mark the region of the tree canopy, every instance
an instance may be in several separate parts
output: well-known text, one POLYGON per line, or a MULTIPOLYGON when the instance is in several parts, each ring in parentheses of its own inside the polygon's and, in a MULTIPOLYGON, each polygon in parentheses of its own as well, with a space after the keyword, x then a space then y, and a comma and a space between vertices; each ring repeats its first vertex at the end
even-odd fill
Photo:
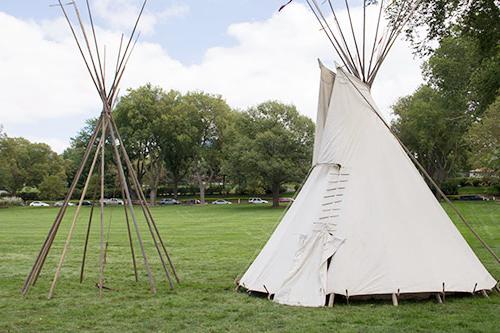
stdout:
MULTIPOLYGON (((478 132, 491 130, 490 122, 494 117, 495 101, 500 90, 500 49, 498 45, 500 38, 500 9, 493 0, 468 1, 464 0, 424 0, 407 27, 407 35, 415 47, 416 54, 428 57, 422 69, 426 83, 410 96, 401 98, 393 107, 395 117, 392 125, 400 135, 402 140, 436 180, 440 183, 447 178, 456 175, 458 171, 466 171, 479 165, 466 157, 469 155, 476 156, 478 145, 484 147, 488 144, 480 140, 481 134, 478 132)), ((485 168, 487 158, 481 158, 485 168)))
POLYGON ((38 143, 33 143, 23 138, 14 138, 3 136, 0 139, 0 187, 14 194, 26 187, 38 187, 44 180, 47 176, 56 176, 66 181, 64 160, 56 153, 46 144, 38 143))
POLYGON ((236 125, 236 136, 233 144, 228 151, 228 157, 225 170, 236 177, 243 177, 259 181, 266 187, 272 190, 273 197, 273 206, 277 206, 281 186, 286 182, 301 182, 310 167, 314 135, 314 123, 308 118, 299 114, 295 107, 274 101, 269 101, 250 109, 242 114, 236 125))

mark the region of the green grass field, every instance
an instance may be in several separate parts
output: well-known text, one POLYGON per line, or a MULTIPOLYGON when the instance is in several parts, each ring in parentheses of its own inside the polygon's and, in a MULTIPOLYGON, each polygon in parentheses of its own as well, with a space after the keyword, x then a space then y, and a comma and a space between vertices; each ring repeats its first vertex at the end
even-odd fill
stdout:
MULTIPOLYGON (((279 305, 264 299, 252 297, 233 291, 235 277, 242 273, 268 238, 282 212, 268 207, 244 205, 218 206, 209 205, 205 207, 160 207, 152 209, 161 231, 167 243, 182 280, 181 285, 170 291, 161 272, 161 266, 150 241, 146 244, 158 285, 158 293, 154 296, 150 294, 144 269, 140 264, 140 282, 134 283, 131 261, 122 209, 116 207, 107 211, 106 224, 112 214, 110 245, 106 273, 106 286, 113 288, 100 299, 95 285, 98 273, 98 221, 96 216, 90 244, 86 280, 80 286, 78 279, 88 208, 83 210, 54 298, 47 301, 47 293, 70 221, 66 218, 40 278, 25 300, 20 294, 22 284, 57 212, 54 208, 16 208, 0 209, 0 332, 66 332, 85 331, 108 332, 139 332, 144 331, 167 332, 258 332, 262 331, 287 332, 499 332, 500 297, 494 293, 487 299, 479 296, 469 297, 447 297, 445 304, 438 304, 434 301, 402 301, 398 308, 387 302, 365 302, 348 305, 339 303, 333 308, 301 308, 279 305)), ((484 239, 499 253, 500 239, 500 204, 491 202, 457 202, 459 207, 484 239)), ((457 225, 488 269, 496 278, 500 278, 500 268, 464 227, 457 225)))

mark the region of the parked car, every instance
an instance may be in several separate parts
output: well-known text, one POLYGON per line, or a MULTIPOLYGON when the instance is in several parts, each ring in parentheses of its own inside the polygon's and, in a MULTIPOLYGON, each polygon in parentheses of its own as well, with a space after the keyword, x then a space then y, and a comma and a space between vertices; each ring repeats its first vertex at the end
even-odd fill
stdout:
MULTIPOLYGON (((55 207, 62 207, 64 203, 64 201, 59 201, 57 202, 56 202, 52 205, 55 207)), ((74 206, 74 204, 70 202, 69 201, 68 206, 74 206)))
POLYGON ((459 195, 459 200, 466 201, 489 201, 489 198, 479 195, 461 195, 460 197, 459 195))
POLYGON ((161 205, 177 205, 181 204, 181 202, 173 198, 164 198, 166 199, 161 199, 159 203, 161 205))
POLYGON ((232 204, 232 203, 224 199, 220 199, 213 201, 212 204, 217 205, 225 205, 232 204))
POLYGON ((281 198, 280 198, 277 200, 281 203, 289 203, 294 202, 294 199, 293 198, 283 197, 281 198))
POLYGON ((124 205, 124 204, 123 200, 115 198, 113 198, 105 199, 107 198, 103 199, 103 204, 106 205, 124 205))
POLYGON ((269 202, 260 198, 250 198, 248 201, 248 203, 253 204, 266 204, 269 202))
POLYGON ((86 200, 85 199, 82 203, 82 206, 93 206, 93 202, 86 200))
POLYGON ((49 207, 50 205, 44 202, 38 201, 35 201, 31 202, 29 206, 34 207, 49 207))

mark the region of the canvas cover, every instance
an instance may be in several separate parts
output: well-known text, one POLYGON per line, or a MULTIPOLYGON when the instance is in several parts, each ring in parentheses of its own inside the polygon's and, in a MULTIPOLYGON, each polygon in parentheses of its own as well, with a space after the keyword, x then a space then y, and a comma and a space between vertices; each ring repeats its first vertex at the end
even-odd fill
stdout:
POLYGON ((496 282, 478 259, 436 199, 412 162, 391 132, 374 112, 370 104, 376 108, 368 87, 355 77, 338 68, 336 75, 320 63, 321 75, 317 124, 312 171, 293 203, 261 252, 239 281, 239 285, 250 290, 274 294, 274 301, 284 304, 306 306, 324 306, 326 295, 333 293, 352 296, 403 293, 442 292, 444 288, 448 292, 466 292, 493 288, 496 282))

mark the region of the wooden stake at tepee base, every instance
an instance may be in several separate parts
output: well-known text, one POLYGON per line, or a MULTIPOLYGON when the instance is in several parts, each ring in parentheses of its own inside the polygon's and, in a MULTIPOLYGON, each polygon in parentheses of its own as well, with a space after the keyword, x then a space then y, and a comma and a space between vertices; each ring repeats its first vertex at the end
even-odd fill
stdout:
MULTIPOLYGON (((102 62, 99 50, 91 8, 88 0, 86 4, 91 28, 93 47, 89 39, 77 5, 75 0, 65 5, 59 0, 57 5, 62 11, 93 83, 103 104, 103 109, 88 143, 82 160, 64 201, 27 277, 22 288, 22 293, 25 297, 30 289, 36 282, 40 274, 66 212, 69 202, 93 152, 90 170, 84 181, 84 186, 74 213, 70 227, 48 294, 49 299, 53 297, 56 285, 59 278, 80 213, 82 204, 86 197, 90 181, 95 168, 99 167, 99 193, 100 229, 99 280, 97 284, 101 296, 104 285, 105 261, 107 249, 104 238, 104 204, 105 148, 106 144, 111 145, 114 160, 118 173, 120 187, 124 204, 126 223, 135 279, 136 282, 138 278, 131 228, 129 220, 130 216, 146 270, 151 291, 154 295, 157 290, 155 279, 146 252, 142 235, 133 204, 129 181, 136 194, 151 237, 158 254, 170 288, 174 287, 171 272, 178 283, 180 282, 172 260, 169 254, 147 203, 146 199, 113 118, 112 113, 118 94, 118 88, 127 64, 138 38, 137 27, 147 2, 144 0, 127 43, 122 53, 123 39, 123 34, 121 39, 115 68, 109 89, 106 88, 106 50, 104 46, 104 56, 102 62), (78 37, 65 6, 72 5, 82 37, 78 37), (124 161, 129 175, 125 174, 122 161, 124 161)), ((80 273, 80 284, 83 280, 87 248, 94 207, 92 207, 87 228, 80 273)))

